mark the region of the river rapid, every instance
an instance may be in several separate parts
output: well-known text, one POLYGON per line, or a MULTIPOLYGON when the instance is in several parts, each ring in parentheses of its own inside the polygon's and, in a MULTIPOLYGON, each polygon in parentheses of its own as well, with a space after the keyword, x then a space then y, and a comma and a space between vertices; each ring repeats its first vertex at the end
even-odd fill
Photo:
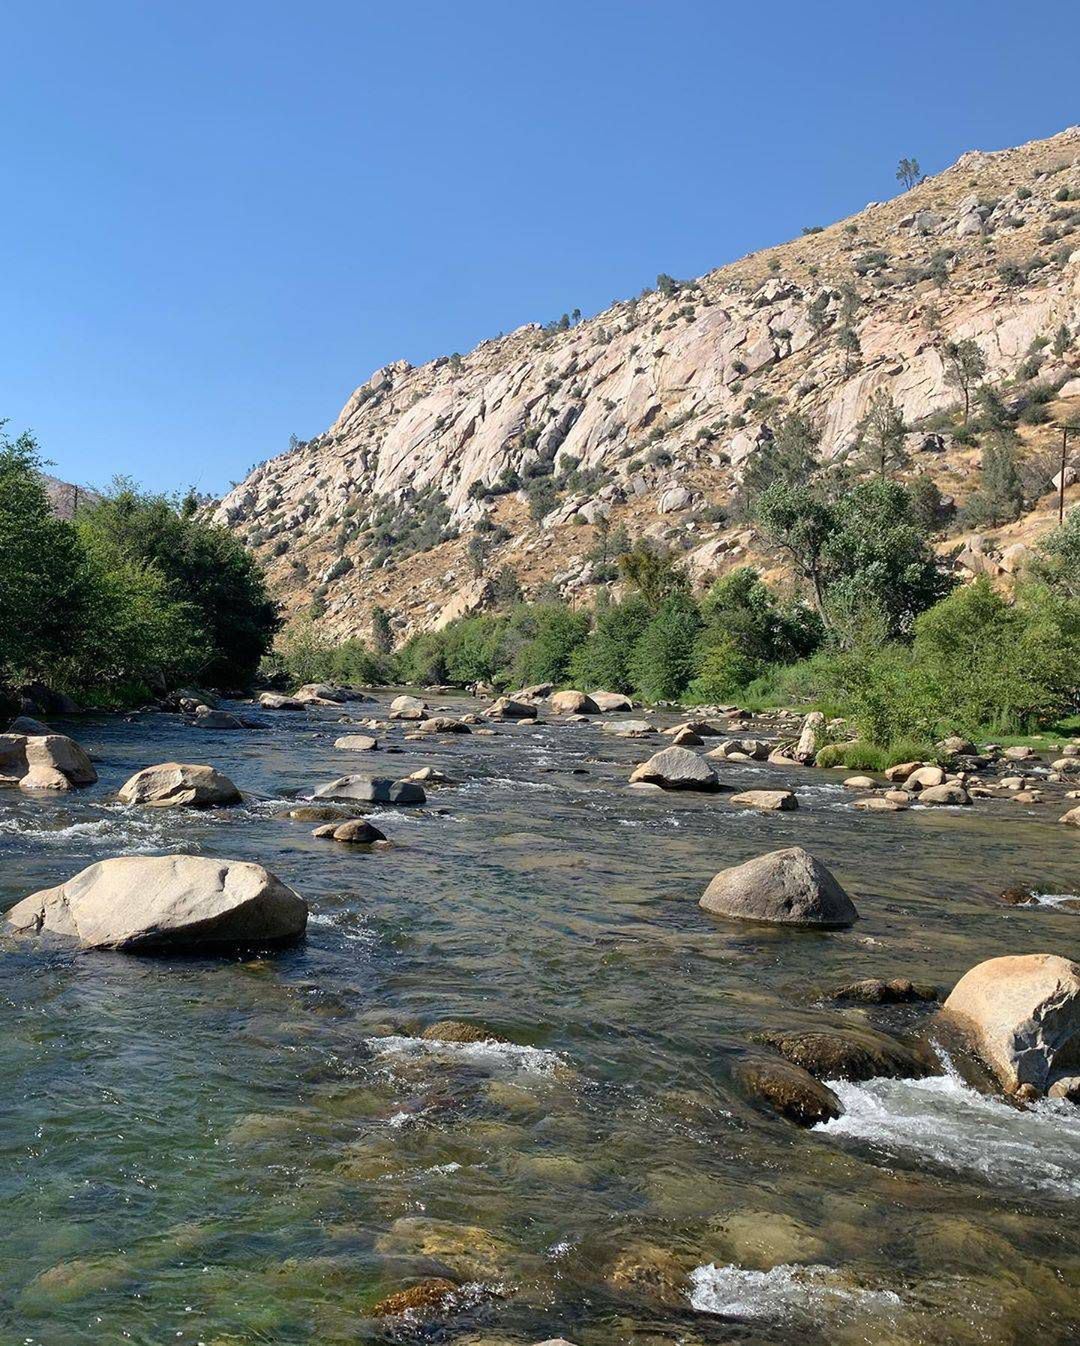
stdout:
MULTIPOLYGON (((836 1084, 845 1116, 806 1132, 758 1107, 738 1089, 732 1070, 762 1030, 866 1023, 892 1030, 918 1029, 934 1006, 841 1007, 824 993, 855 978, 906 976, 948 989, 972 965, 993 955, 1047 951, 1080 958, 1080 913, 1059 900, 1017 909, 994 900, 1011 883, 1056 896, 1080 891, 1080 833, 1057 824, 1058 810, 981 799, 974 808, 859 814, 837 773, 720 762, 721 779, 738 789, 788 785, 800 794, 796 813, 735 811, 723 797, 630 790, 629 770, 665 742, 616 739, 594 724, 497 725, 497 733, 409 742, 405 723, 379 731, 379 753, 336 751, 342 723, 385 713, 391 692, 378 705, 258 715, 259 728, 214 732, 165 714, 55 720, 94 755, 99 784, 50 799, 0 792, 0 907, 111 855, 178 851, 260 861, 309 901, 307 940, 272 957, 155 959, 0 942, 0 1263, 0 1342, 12 1346, 348 1346, 366 1342, 439 1341, 505 1346, 562 1335, 578 1343, 964 1344, 1080 1341, 1080 1109, 1047 1101, 1023 1111, 970 1089, 953 1068, 930 1080, 836 1084), (812 850, 856 899, 862 918, 852 930, 825 934, 724 924, 698 909, 698 897, 717 870, 790 843, 812 850), (400 776, 430 764, 458 783, 429 792, 427 806, 371 811, 391 844, 367 850, 312 838, 312 825, 280 816, 299 797, 349 770, 400 776), (170 760, 212 763, 246 792, 242 807, 202 813, 120 807, 114 792, 139 767, 170 760), (436 1274, 461 1287, 434 1317, 373 1319, 379 1298, 436 1274), (418 1035, 448 1017, 487 1024, 505 1043, 437 1043, 418 1035)), ((480 703, 441 697, 457 713, 480 703)))

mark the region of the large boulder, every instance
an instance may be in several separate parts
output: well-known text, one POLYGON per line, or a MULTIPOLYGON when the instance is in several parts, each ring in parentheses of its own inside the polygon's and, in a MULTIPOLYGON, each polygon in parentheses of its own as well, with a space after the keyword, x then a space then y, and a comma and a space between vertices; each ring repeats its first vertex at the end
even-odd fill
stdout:
POLYGON ((0 736, 0 785, 16 785, 29 790, 66 790, 96 782, 97 774, 86 753, 73 739, 61 734, 31 735, 7 733, 0 736))
POLYGON ((208 729, 238 730, 246 727, 243 720, 239 717, 229 712, 202 706, 196 711, 193 722, 198 727, 208 729))
POLYGON ((258 698, 258 704, 262 709, 273 710, 303 710, 306 702, 298 697, 292 697, 276 692, 262 692, 258 698))
POLYGON ((241 802, 240 792, 231 780, 211 766, 169 762, 143 769, 131 777, 118 792, 120 802, 158 807, 185 806, 199 808, 231 805, 241 802))
POLYGON ((422 804, 426 801, 426 795, 421 785, 414 781, 393 779, 385 777, 357 775, 348 775, 335 780, 317 790, 314 797, 320 799, 399 804, 403 805, 422 804))
POLYGON ((599 713, 610 713, 628 711, 633 710, 633 703, 631 699, 623 694, 594 689, 588 693, 589 699, 594 703, 599 713))
POLYGON ((41 721, 25 715, 21 715, 12 721, 8 728, 7 733, 38 737, 50 735, 54 732, 48 725, 41 721))
POLYGON ((77 940, 83 947, 144 952, 264 945, 294 941, 304 933, 308 908, 301 897, 259 864, 187 855, 129 856, 105 860, 86 868, 61 885, 38 892, 15 905, 5 917, 9 930, 19 935, 52 934, 77 940))
POLYGON ((958 782, 948 782, 941 784, 924 788, 919 792, 918 797, 920 803, 926 805, 953 806, 964 806, 971 805, 972 800, 963 785, 958 782))
POLYGON ((789 847, 760 856, 717 873, 698 904, 710 913, 734 919, 825 929, 844 928, 858 919, 858 913, 850 898, 825 866, 801 847, 789 847))
POLYGON ((721 788, 715 771, 703 757, 687 748, 671 746, 655 754, 646 762, 635 768, 630 777, 631 784, 646 783, 658 785, 664 789, 679 790, 715 791, 721 788))
POLYGON ((394 698, 390 704, 389 715, 390 719, 407 720, 426 720, 428 713, 428 707, 426 702, 420 698, 405 694, 402 694, 394 698))
POLYGON ((349 699, 347 693, 342 689, 323 683, 304 684, 297 690, 292 699, 304 705, 312 704, 319 705, 342 705, 349 699))
POLYGON ((599 713, 599 708, 590 696, 580 691, 574 690, 566 690, 553 693, 550 698, 550 708, 554 714, 592 714, 599 713))
POLYGON ((514 720, 535 719, 537 715, 537 708, 535 704, 504 696, 497 699, 484 713, 489 717, 496 720, 514 720))
POLYGON ((470 734, 472 730, 469 724, 460 719, 446 716, 432 716, 419 725, 417 732, 434 735, 443 734, 470 734))
POLYGON ((936 1054, 919 1042, 908 1043, 876 1030, 862 1026, 764 1033, 763 1038, 787 1060, 822 1080, 862 1081, 877 1077, 919 1078, 942 1073, 936 1054))
POLYGON ((962 977, 944 1003, 942 1014, 957 1027, 975 1052, 993 1072, 1008 1093, 1014 1093, 1026 1087, 1045 1094, 1057 1077, 1075 1073, 1080 1056, 1080 964, 1050 953, 996 957, 978 964, 962 977))
POLYGON ((798 762, 808 763, 813 760, 824 736, 826 723, 823 713, 819 711, 812 711, 804 718, 797 743, 793 755, 798 762))

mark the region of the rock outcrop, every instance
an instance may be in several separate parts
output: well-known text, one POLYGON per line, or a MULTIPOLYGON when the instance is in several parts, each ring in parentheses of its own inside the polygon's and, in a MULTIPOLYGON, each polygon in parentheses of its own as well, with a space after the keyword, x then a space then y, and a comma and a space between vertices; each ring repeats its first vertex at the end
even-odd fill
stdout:
MULTIPOLYGON (((740 524, 710 519, 707 506, 726 503, 748 465, 772 441, 779 410, 799 411, 820 426, 826 455, 849 450, 875 393, 887 390, 912 429, 904 444, 915 464, 948 494, 970 492, 971 454, 946 431, 920 424, 956 403, 944 353, 947 342, 973 339, 985 357, 991 383, 1013 379, 1040 346, 1038 380, 1080 399, 1075 357, 1055 355, 1046 344, 1060 327, 1080 328, 1080 251, 1060 224, 1059 192, 1080 193, 1079 134, 1075 128, 1049 139, 960 163, 889 201, 871 204, 852 218, 689 281, 665 284, 577 323, 544 328, 533 322, 460 356, 442 356, 415 368, 403 359, 384 365, 359 385, 327 431, 256 468, 217 505, 214 516, 253 546, 267 566, 270 584, 292 615, 306 609, 318 585, 325 610, 318 623, 334 636, 369 635, 373 606, 382 605, 400 637, 482 609, 492 601, 492 583, 470 573, 469 541, 481 523, 487 575, 511 570, 531 598, 547 583, 570 595, 587 592, 605 572, 592 558, 600 524, 678 548, 697 579, 761 557, 760 542, 740 524), (539 468, 556 484, 555 506, 541 519, 530 518, 524 485, 539 468), (407 552, 398 541, 421 531, 435 540, 426 550, 407 552), (842 343, 853 331, 860 355, 850 359, 842 343), (859 299, 853 316, 844 309, 852 285, 859 299)), ((993 539, 959 538, 959 565, 970 572, 1010 576, 1033 533, 1004 530, 993 539)), ((1022 426, 1038 454, 1050 447, 1050 427, 1022 426)), ((1066 481, 1075 481, 1080 459, 1066 464, 1066 481)))
POLYGON ((5 916, 9 932, 21 935, 53 935, 77 941, 82 947, 133 952, 163 952, 279 944, 300 938, 306 926, 307 906, 301 897, 259 864, 187 855, 131 856, 109 859, 90 866, 58 886, 38 892, 16 904, 5 916))
POLYGON ((801 847, 790 847, 766 854, 717 873, 698 904, 711 913, 732 919, 824 929, 844 928, 859 918, 855 905, 825 865, 801 847))

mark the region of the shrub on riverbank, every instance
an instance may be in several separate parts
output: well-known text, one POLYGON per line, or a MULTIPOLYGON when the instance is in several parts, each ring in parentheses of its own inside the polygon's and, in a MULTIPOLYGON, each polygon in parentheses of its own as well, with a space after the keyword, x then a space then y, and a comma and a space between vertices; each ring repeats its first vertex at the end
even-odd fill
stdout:
POLYGON ((250 681, 278 626, 276 607, 267 594, 255 563, 231 534, 198 519, 193 499, 182 503, 139 493, 126 482, 69 521, 54 517, 40 475, 39 447, 28 433, 11 440, 0 428, 0 692, 37 679, 88 704, 130 704, 188 681, 239 686, 250 681))

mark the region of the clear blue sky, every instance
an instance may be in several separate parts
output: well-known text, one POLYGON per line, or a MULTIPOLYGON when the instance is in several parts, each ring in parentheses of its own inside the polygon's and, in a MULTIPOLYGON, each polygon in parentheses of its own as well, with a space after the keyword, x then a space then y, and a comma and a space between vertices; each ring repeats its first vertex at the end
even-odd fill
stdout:
POLYGON ((5 203, 0 211, 0 415, 34 429, 59 476, 98 484, 123 471, 157 488, 221 491, 253 463, 327 427, 352 389, 388 359, 422 360, 578 306, 588 314, 653 282, 658 271, 689 276, 895 193, 897 158, 911 154, 933 173, 970 148, 996 148, 1051 134, 1080 119, 1075 70, 1080 14, 1076 1, 1032 7, 999 0, 913 0, 909 4, 602 0, 454 0, 383 3, 277 0, 11 0, 4 6, 0 128, 5 203))

